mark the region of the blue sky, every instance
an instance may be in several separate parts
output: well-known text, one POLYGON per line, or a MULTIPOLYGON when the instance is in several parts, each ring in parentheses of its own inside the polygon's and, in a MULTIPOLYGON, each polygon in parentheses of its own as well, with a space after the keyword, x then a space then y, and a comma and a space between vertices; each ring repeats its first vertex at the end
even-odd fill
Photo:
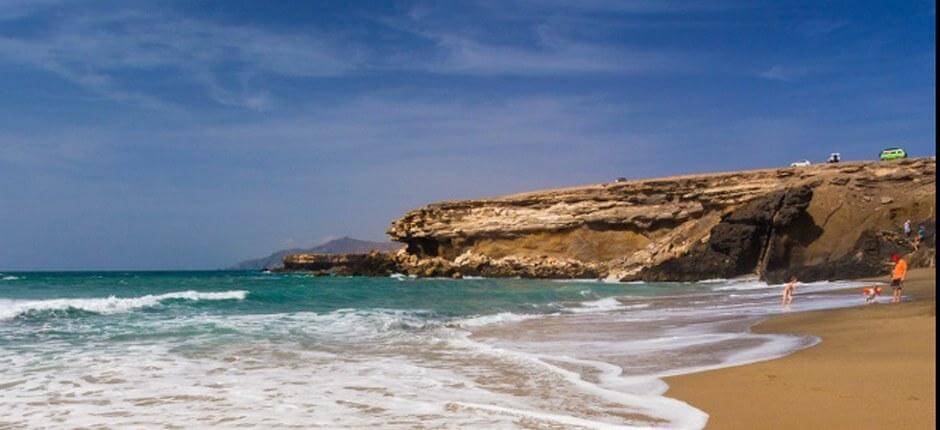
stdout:
POLYGON ((758 2, 595 1, 351 2, 318 5, 313 2, 0 0, 0 270, 216 268, 283 247, 309 245, 342 234, 382 241, 388 222, 410 209, 436 200, 478 197, 627 178, 776 166, 804 158, 819 161, 835 150, 848 159, 872 159, 883 146, 901 145, 914 155, 935 155, 935 5, 934 1, 758 2))

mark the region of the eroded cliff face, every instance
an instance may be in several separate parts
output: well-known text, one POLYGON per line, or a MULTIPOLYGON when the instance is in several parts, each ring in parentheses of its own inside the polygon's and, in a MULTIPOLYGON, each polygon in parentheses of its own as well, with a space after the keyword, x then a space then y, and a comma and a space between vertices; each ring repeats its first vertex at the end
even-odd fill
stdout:
POLYGON ((900 237, 900 226, 907 218, 928 228, 928 247, 934 243, 936 162, 932 157, 889 163, 875 162, 838 164, 663 178, 544 191, 487 199, 436 203, 412 211, 392 223, 387 233, 408 247, 394 257, 401 271, 422 276, 509 276, 563 278, 604 277, 623 280, 692 280, 753 274, 775 282, 792 274, 804 280, 866 276, 885 272, 884 262, 891 253, 912 251, 910 238, 900 237))

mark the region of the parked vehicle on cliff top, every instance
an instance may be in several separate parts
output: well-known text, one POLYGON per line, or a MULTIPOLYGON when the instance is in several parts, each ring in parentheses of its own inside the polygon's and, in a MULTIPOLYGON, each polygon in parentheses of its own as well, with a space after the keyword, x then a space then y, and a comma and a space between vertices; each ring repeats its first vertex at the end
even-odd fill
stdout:
POLYGON ((887 149, 882 150, 879 157, 881 161, 888 161, 902 159, 907 158, 907 154, 905 150, 901 148, 897 147, 885 148, 887 149))
POLYGON ((805 160, 803 160, 797 161, 790 164, 791 167, 806 167, 811 165, 811 161, 803 159, 805 160))
POLYGON ((838 163, 841 161, 841 157, 840 153, 831 153, 827 160, 827 163, 838 163))

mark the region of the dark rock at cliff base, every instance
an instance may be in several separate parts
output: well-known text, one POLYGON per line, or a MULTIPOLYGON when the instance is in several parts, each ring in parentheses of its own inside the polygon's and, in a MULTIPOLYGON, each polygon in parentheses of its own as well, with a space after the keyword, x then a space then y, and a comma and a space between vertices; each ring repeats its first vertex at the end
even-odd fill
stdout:
POLYGON ((229 268, 235 270, 247 270, 278 269, 283 268, 283 260, 288 255, 305 253, 312 254, 366 254, 372 251, 387 252, 394 252, 404 247, 402 243, 365 241, 347 237, 337 238, 311 248, 296 248, 277 251, 265 257, 240 262, 229 268))
POLYGON ((697 246, 690 252, 647 269, 640 274, 641 279, 652 281, 688 281, 706 278, 729 278, 758 272, 762 265, 773 260, 773 249, 780 253, 785 246, 776 241, 775 231, 785 228, 801 218, 814 194, 808 185, 771 193, 747 203, 724 217, 711 231, 708 241, 697 246))
POLYGON ((366 254, 317 254, 305 253, 288 255, 284 258, 283 265, 285 271, 300 271, 320 275, 353 276, 388 276, 397 272, 397 265, 390 253, 373 252, 366 254))
MULTIPOLYGON (((768 267, 763 277, 769 282, 776 283, 786 282, 792 275, 805 282, 823 280, 835 280, 847 278, 846 274, 855 274, 851 277, 869 277, 889 274, 893 264, 890 259, 892 255, 896 254, 907 259, 911 267, 935 267, 935 238, 934 234, 935 220, 931 219, 920 222, 931 226, 930 232, 917 251, 913 251, 912 239, 897 231, 889 230, 864 230, 850 251, 840 257, 829 259, 813 264, 790 264, 793 259, 790 253, 800 251, 799 246, 808 246, 811 242, 794 245, 788 252, 776 251, 781 255, 776 255, 772 266, 768 267)), ((782 233, 779 242, 786 242, 793 231, 782 233)))
POLYGON ((469 251, 452 260, 441 257, 419 257, 406 251, 401 251, 393 255, 399 272, 425 277, 449 277, 480 276, 494 278, 512 277, 542 279, 597 279, 605 273, 598 265, 581 262, 577 260, 544 256, 509 256, 495 259, 487 256, 469 251))

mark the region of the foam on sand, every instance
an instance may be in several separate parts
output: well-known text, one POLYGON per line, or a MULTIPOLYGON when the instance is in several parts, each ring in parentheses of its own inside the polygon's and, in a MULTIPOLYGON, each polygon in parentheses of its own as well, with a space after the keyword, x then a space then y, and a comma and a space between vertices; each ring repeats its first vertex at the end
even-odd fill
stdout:
MULTIPOLYGON (((204 423, 208 427, 281 427, 297 423, 321 428, 584 428, 589 429, 702 428, 709 416, 691 405, 665 396, 668 387, 661 377, 773 358, 813 344, 818 338, 752 333, 747 328, 765 316, 782 312, 774 286, 751 287, 746 281, 731 280, 706 283, 613 289, 597 283, 590 286, 556 286, 566 296, 498 302, 463 313, 429 299, 404 305, 385 298, 365 307, 355 294, 382 290, 353 285, 347 292, 357 299, 320 309, 324 290, 301 289, 309 301, 296 306, 296 295, 286 295, 291 302, 262 299, 275 287, 242 285, 259 295, 236 306, 222 302, 194 304, 194 300, 246 300, 247 291, 190 291, 137 293, 137 297, 68 298, 72 291, 43 300, 0 299, 0 319, 0 335, 17 335, 17 349, 0 347, 1 383, 10 394, 10 402, 0 402, 0 415, 22 427, 47 427, 65 417, 69 426, 156 428, 204 423), (67 316, 33 321, 35 316, 67 316), (96 314, 122 314, 118 317, 100 318, 96 314), (48 342, 34 342, 36 336, 47 336, 48 342), (605 297, 630 292, 633 296, 605 297)), ((829 293, 843 283, 801 284, 793 310, 805 310, 861 304, 860 296, 829 293)), ((402 275, 382 280, 397 300, 400 291, 425 286, 402 275)), ((478 300, 515 289, 486 289, 478 300)), ((292 294, 301 292, 296 280, 281 288, 292 294)), ((346 280, 325 279, 321 285, 345 285, 346 280)))
POLYGON ((504 323, 519 322, 540 317, 542 315, 528 314, 517 314, 509 312, 503 312, 497 314, 485 315, 459 320, 452 324, 453 326, 467 328, 479 327, 493 324, 504 323))
POLYGON ((618 310, 643 309, 649 307, 649 303, 624 304, 622 301, 615 297, 608 297, 602 299, 582 302, 580 306, 567 308, 566 311, 573 313, 591 313, 606 312, 618 310))
MULTIPOLYGON (((634 414, 643 415, 667 421, 670 428, 703 428, 709 415, 681 401, 661 396, 659 391, 642 394, 625 390, 620 377, 623 368, 605 362, 575 359, 570 357, 553 355, 547 356, 502 348, 471 340, 467 336, 453 342, 484 354, 511 360, 522 366, 533 367, 557 376, 570 386, 583 393, 598 397, 607 402, 618 405, 634 414), (579 364, 596 369, 599 374, 597 383, 586 380, 578 373, 548 362, 559 361, 579 364)), ((492 405, 473 404, 468 407, 514 416, 529 417, 561 424, 578 426, 587 428, 614 429, 649 428, 649 423, 637 423, 633 425, 616 424, 557 414, 549 414, 533 411, 519 411, 492 405)))
MULTIPOLYGON (((814 292, 827 291, 859 287, 870 283, 854 281, 818 281, 806 283, 797 282, 797 291, 810 291, 814 292)), ((740 291, 759 290, 782 289, 785 284, 769 284, 763 281, 751 280, 744 280, 740 281, 730 281, 725 285, 711 287, 712 291, 740 291)))

